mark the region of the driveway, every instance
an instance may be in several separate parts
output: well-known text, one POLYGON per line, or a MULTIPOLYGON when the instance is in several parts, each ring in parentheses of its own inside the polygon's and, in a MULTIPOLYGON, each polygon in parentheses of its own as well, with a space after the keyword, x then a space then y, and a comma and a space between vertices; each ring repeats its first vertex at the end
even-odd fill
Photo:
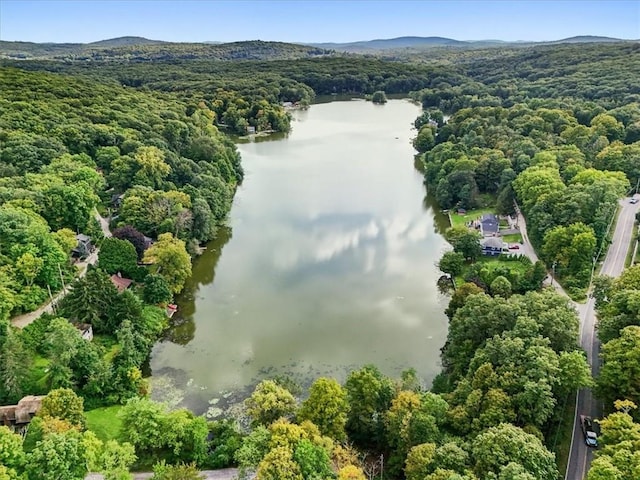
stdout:
MULTIPOLYGON (((522 244, 520 252, 527 256, 533 263, 537 262, 539 259, 528 237, 526 221, 518 208, 517 215, 519 230, 522 236, 522 244)), ((553 286, 556 291, 565 297, 570 298, 558 282, 553 280, 550 274, 543 283, 546 286, 553 286)), ((572 301, 571 303, 580 311, 578 304, 572 301)))

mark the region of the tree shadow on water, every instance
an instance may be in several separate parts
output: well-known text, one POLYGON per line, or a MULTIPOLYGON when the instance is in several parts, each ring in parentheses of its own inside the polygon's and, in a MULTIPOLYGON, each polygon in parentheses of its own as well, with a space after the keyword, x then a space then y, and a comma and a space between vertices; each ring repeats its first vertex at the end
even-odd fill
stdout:
POLYGON ((217 264, 222 255, 223 248, 232 239, 232 229, 226 225, 218 228, 216 238, 207 244, 204 253, 195 259, 192 266, 192 276, 188 279, 182 292, 176 298, 178 310, 170 322, 170 326, 163 336, 163 341, 167 341, 181 345, 186 345, 194 338, 196 327, 193 319, 197 295, 201 287, 213 283, 215 279, 215 272, 217 264))

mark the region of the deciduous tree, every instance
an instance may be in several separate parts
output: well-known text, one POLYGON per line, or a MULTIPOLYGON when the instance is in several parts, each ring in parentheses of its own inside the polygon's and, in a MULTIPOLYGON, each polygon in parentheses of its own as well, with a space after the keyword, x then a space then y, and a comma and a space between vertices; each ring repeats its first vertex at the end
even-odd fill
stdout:
POLYGON ((100 249, 99 262, 99 267, 109 274, 113 274, 120 273, 124 276, 129 278, 137 276, 137 254, 134 245, 127 240, 123 240, 111 237, 113 238, 105 238, 102 242, 100 249))
POLYGON ((87 472, 81 435, 73 430, 65 433, 53 433, 48 435, 36 445, 33 451, 28 454, 26 470, 30 478, 37 478, 43 480, 83 480, 87 472))
POLYGON ((201 480, 204 478, 198 470, 195 464, 186 464, 182 463, 177 465, 168 465, 164 460, 158 464, 154 465, 154 474, 151 480, 201 480))
POLYGON ((385 92, 381 90, 379 90, 374 92, 371 98, 372 102, 375 103, 379 104, 383 104, 387 102, 387 98, 385 92))
POLYGON ((19 435, 14 433, 7 426, 0 426, 0 466, 4 466, 6 469, 4 473, 9 480, 18 479, 18 473, 21 473, 25 464, 26 460, 25 454, 22 447, 22 439, 19 435))
POLYGON ((168 233, 164 233, 158 237, 158 241, 146 251, 144 255, 144 262, 153 264, 153 268, 155 272, 163 277, 174 293, 179 293, 183 288, 185 282, 191 275, 191 259, 186 250, 184 241, 174 238, 172 234, 168 233))
POLYGON ((84 402, 83 398, 78 396, 72 389, 60 388, 49 392, 42 401, 38 415, 44 417, 53 417, 68 421, 72 425, 82 429, 86 426, 86 418, 84 414, 84 402))
POLYGON ((425 125, 421 127, 417 136, 413 141, 414 148, 419 152, 422 153, 426 152, 432 148, 435 144, 435 140, 434 129, 429 125, 425 125))
POLYGON ((438 268, 444 273, 454 277, 458 276, 462 272, 464 265, 465 258, 463 254, 459 252, 454 251, 452 252, 445 252, 440 260, 438 264, 438 268))
POLYGON ((345 427, 347 419, 349 408, 346 391, 336 380, 328 378, 320 378, 315 380, 310 389, 310 395, 303 403, 297 415, 300 420, 309 420, 315 424, 323 435, 326 435, 336 440, 341 441, 346 438, 345 427))
POLYGON ((313 444, 309 439, 302 439, 295 447, 293 453, 293 459, 298 465, 303 478, 305 479, 324 478, 332 478, 334 474, 331 468, 331 462, 326 450, 320 446, 313 444))
POLYGON ((167 303, 171 301, 173 297, 172 291, 164 278, 160 275, 150 274, 145 279, 143 291, 143 297, 145 302, 152 305, 155 305, 167 303))
POLYGON ((433 443, 424 443, 415 446, 410 449, 406 458, 405 473, 407 480, 423 480, 427 475, 433 471, 432 463, 435 457, 436 445, 433 443))
POLYGON ((145 250, 147 245, 146 243, 145 236, 140 232, 130 225, 125 225, 116 229, 112 231, 113 237, 120 239, 129 241, 135 248, 138 259, 142 259, 145 250))
POLYGON ((454 247, 454 252, 458 252, 464 256, 464 258, 473 262, 482 255, 482 249, 480 243, 480 235, 478 232, 470 230, 465 227, 451 227, 445 233, 445 237, 450 244, 454 247))
POLYGON ((384 434, 383 414, 388 410, 395 393, 393 382, 382 374, 374 365, 368 365, 350 373, 345 384, 350 409, 347 422, 346 429, 349 436, 357 445, 364 446, 382 445, 384 434))
POLYGON ((492 295, 507 298, 511 295, 512 291, 512 286, 508 279, 503 276, 497 276, 493 281, 490 286, 490 288, 492 295))
POLYGON ((502 424, 491 428, 477 436, 472 443, 472 453, 475 464, 474 469, 480 478, 484 478, 492 473, 496 475, 500 474, 503 468, 512 463, 518 464, 523 467, 524 471, 537 480, 546 480, 557 477, 558 473, 554 454, 548 451, 542 443, 536 436, 526 433, 518 427, 508 424, 502 424))
POLYGON ((338 472, 338 480, 367 480, 362 469, 356 466, 352 465, 348 465, 341 468, 338 472))
POLYGON ((602 346, 601 355, 603 362, 597 381, 598 390, 603 399, 611 404, 617 399, 626 399, 640 405, 640 326, 630 326, 623 329, 619 338, 614 339, 602 346))
POLYGON ((253 393, 245 402, 247 407, 247 411, 254 425, 268 425, 282 417, 287 417, 293 414, 296 408, 296 401, 291 393, 271 380, 264 380, 257 385, 253 393))
POLYGON ((109 440, 103 445, 98 458, 100 469, 104 475, 106 480, 122 480, 132 478, 129 469, 137 459, 134 447, 128 443, 121 444, 114 440, 109 440))
POLYGON ((613 479, 620 480, 635 479, 640 471, 640 425, 634 421, 631 415, 637 407, 632 401, 615 401, 615 407, 617 411, 600 420, 601 432, 599 439, 599 454, 592 464, 588 474, 588 480, 606 480, 613 479))
POLYGON ((268 452, 259 464, 256 478, 259 480, 305 480, 301 473, 299 465, 294 460, 292 451, 285 447, 276 447, 268 452))
POLYGON ((0 400, 3 404, 16 402, 22 397, 28 378, 28 373, 32 363, 32 359, 20 335, 10 327, 8 321, 0 318, 0 400))
POLYGON ((271 433, 265 426, 259 425, 250 432, 243 440, 242 445, 234 454, 234 458, 241 469, 256 467, 269 450, 271 438, 271 433))

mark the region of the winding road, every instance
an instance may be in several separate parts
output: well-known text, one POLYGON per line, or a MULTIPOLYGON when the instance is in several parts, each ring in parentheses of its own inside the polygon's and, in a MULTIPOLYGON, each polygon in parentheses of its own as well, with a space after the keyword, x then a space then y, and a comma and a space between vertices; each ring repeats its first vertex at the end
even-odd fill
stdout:
MULTIPOLYGON (((15 327, 20 328, 24 328, 45 313, 53 313, 55 307, 58 303, 70 290, 70 283, 65 288, 56 294, 50 301, 33 311, 15 317, 11 319, 11 324, 15 327)), ((97 248, 85 259, 75 264, 78 269, 78 274, 77 278, 83 277, 86 273, 89 265, 95 265, 98 260, 99 249, 97 248)), ((100 224, 104 237, 111 237, 108 220, 104 218, 95 210, 93 215, 100 224)))

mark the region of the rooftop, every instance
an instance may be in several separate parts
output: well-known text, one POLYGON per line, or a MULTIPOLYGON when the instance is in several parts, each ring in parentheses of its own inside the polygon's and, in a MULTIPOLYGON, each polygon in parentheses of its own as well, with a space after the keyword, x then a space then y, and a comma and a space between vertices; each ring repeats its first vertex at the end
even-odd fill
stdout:
POLYGON ((24 425, 29 423, 33 417, 41 407, 41 402, 44 396, 35 396, 31 395, 22 398, 17 405, 0 406, 0 425, 24 425))
POLYGON ((126 278, 122 277, 120 273, 116 274, 115 274, 110 277, 111 281, 118 290, 119 292, 120 293, 127 289, 133 282, 133 280, 126 278))
POLYGON ((502 250, 504 248, 505 244, 500 237, 489 237, 481 240, 481 245, 486 248, 498 249, 502 250))

